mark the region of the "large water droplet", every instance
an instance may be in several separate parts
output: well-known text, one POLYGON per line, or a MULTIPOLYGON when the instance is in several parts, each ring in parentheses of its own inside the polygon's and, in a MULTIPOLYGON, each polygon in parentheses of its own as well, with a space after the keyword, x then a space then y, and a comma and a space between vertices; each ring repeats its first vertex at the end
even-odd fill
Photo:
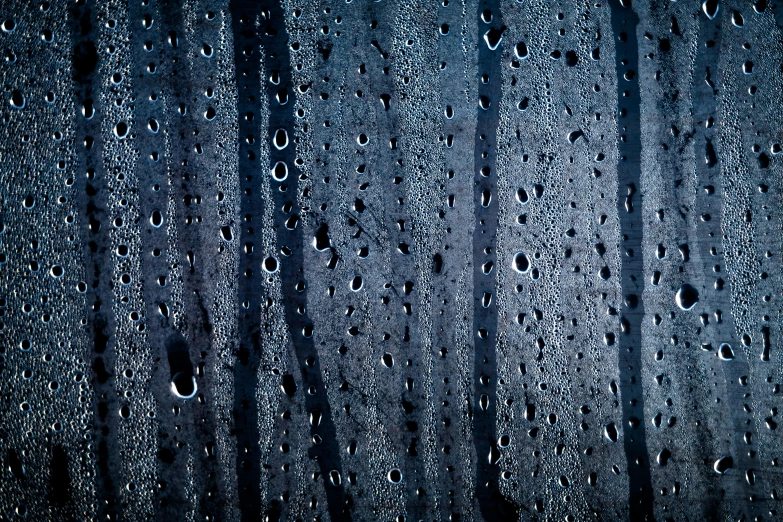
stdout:
POLYGON ((718 352, 718 357, 722 360, 729 361, 734 359, 735 355, 733 349, 730 344, 724 343, 720 345, 718 352))
POLYGON ((387 478, 391 483, 395 484, 399 484, 402 480, 402 475, 401 471, 397 468, 392 468, 387 474, 387 478))
POLYGON ((613 443, 616 443, 618 440, 618 432, 615 423, 612 422, 604 426, 604 435, 607 439, 613 443))
POLYGON ((289 141, 287 131, 284 129, 277 129, 274 136, 273 143, 275 147, 279 150, 281 150, 287 147, 289 141))
POLYGON ((714 20, 717 15, 719 10, 719 5, 718 0, 705 0, 702 5, 703 12, 705 13, 710 20, 714 20))
POLYGON ((676 304, 683 310, 688 311, 694 308, 699 301, 699 295, 697 289, 686 283, 679 288, 675 296, 676 304))
POLYGON ((173 376, 171 384, 171 390, 176 396, 182 399, 188 399, 192 398, 196 395, 198 387, 194 376, 185 372, 180 372, 173 376))
POLYGON ((713 466, 715 472, 720 474, 724 474, 733 467, 733 458, 730 456, 725 456, 717 460, 716 460, 713 466))
POLYGON ((513 266, 516 271, 523 274, 528 272, 530 268, 530 264, 529 260, 525 254, 519 251, 514 258, 513 266))

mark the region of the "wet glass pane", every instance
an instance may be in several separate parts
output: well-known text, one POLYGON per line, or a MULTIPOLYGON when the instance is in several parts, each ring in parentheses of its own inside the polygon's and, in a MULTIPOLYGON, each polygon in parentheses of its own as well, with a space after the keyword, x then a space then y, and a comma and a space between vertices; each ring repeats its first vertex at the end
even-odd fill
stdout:
POLYGON ((6 1, 0 5, 0 460, 0 520, 234 521, 777 520, 781 514, 781 306, 783 3, 765 0, 561 0, 62 0, 6 1))

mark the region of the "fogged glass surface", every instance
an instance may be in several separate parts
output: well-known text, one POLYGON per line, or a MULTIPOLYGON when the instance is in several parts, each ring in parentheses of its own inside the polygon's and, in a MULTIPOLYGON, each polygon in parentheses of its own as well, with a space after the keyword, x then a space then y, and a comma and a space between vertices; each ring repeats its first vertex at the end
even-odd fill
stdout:
POLYGON ((783 5, 777 0, 481 0, 7 0, 0 5, 0 462, 0 520, 269 521, 778 520, 781 512, 781 298, 783 5))

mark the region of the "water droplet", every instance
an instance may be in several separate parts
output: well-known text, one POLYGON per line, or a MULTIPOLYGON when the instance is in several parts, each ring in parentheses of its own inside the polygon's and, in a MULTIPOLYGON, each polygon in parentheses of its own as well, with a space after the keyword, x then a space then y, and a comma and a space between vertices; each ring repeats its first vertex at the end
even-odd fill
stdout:
POLYGON ((172 393, 179 398, 184 399, 190 399, 196 396, 198 387, 194 376, 186 372, 179 372, 172 377, 171 388, 172 393))
POLYGON ((13 90, 11 98, 9 102, 12 107, 20 110, 24 108, 26 103, 25 97, 22 95, 21 91, 17 90, 13 90))
POLYGON ((489 275, 492 271, 494 267, 494 263, 491 261, 486 261, 482 266, 482 271, 485 275, 489 275))
POLYGON ((734 360, 735 356, 733 349, 730 344, 726 343, 722 343, 719 348, 718 353, 717 351, 718 357, 722 360, 727 361, 734 360))
POLYGON ((667 465, 669 460, 671 457, 671 453, 668 449, 664 448, 659 453, 656 458, 658 465, 663 467, 667 465))
POLYGON ((733 466, 733 458, 730 456, 724 456, 714 462, 713 468, 716 473, 720 474, 724 474, 730 470, 733 466))
POLYGON ((151 214, 149 221, 153 227, 158 228, 162 225, 163 221, 163 216, 160 210, 155 209, 151 214))
POLYGON ((397 468, 392 468, 387 474, 387 480, 393 484, 399 484, 402 480, 402 475, 401 471, 397 468))
POLYGON ((481 203, 482 207, 486 208, 489 207, 492 198, 489 190, 485 190, 482 192, 481 199, 481 203))
POLYGON ((697 290, 692 286, 686 283, 679 288, 675 296, 676 303, 680 309, 688 311, 693 309, 699 301, 699 295, 697 290))
POLYGON ((583 137, 584 133, 580 128, 569 133, 567 137, 569 143, 574 144, 578 139, 583 137))
POLYGON ((705 0, 702 5, 702 9, 709 19, 712 20, 716 17, 719 10, 719 4, 718 0, 705 0))
POLYGON ((490 465, 496 465, 500 460, 502 455, 498 449, 495 444, 491 444, 488 456, 488 461, 490 465))
POLYGON ((340 473, 336 470, 331 470, 329 473, 329 477, 331 485, 337 487, 341 485, 341 477, 340 473))
POLYGON ((517 58, 521 60, 527 59, 529 57, 529 53, 528 48, 525 42, 519 42, 515 47, 514 51, 517 58))
POLYGON ((486 44, 490 51, 496 50, 500 44, 502 40, 502 35, 505 30, 505 26, 499 29, 493 28, 486 32, 483 37, 486 44))
POLYGON ((263 270, 271 274, 277 272, 279 265, 277 259, 273 256, 267 256, 264 260, 262 264, 263 270))
POLYGON ((604 435, 610 442, 615 443, 618 441, 618 432, 615 423, 611 422, 604 426, 604 435))
POLYGON ((389 353, 385 353, 382 357, 382 361, 385 366, 390 368, 394 366, 394 361, 393 356, 389 353))
POLYGON ((297 390, 297 385, 292 374, 285 374, 282 378, 281 388, 288 397, 293 397, 297 390))
POLYGON ((289 141, 288 139, 288 135, 286 130, 281 128, 276 131, 273 139, 273 143, 276 149, 281 150, 285 149, 288 145, 289 141))
POLYGON ((128 132, 128 126, 126 122, 121 121, 114 127, 114 135, 121 139, 125 138, 128 132))
POLYGON ((232 228, 229 226, 222 226, 220 231, 221 235, 221 239, 226 242, 232 242, 234 238, 232 228))
POLYGON ((278 161, 271 170, 270 172, 275 181, 281 182, 285 180, 288 176, 288 168, 286 162, 278 161))
POLYGON ((517 272, 525 274, 530 270, 530 263, 526 255, 521 252, 516 253, 514 258, 513 267, 517 272))

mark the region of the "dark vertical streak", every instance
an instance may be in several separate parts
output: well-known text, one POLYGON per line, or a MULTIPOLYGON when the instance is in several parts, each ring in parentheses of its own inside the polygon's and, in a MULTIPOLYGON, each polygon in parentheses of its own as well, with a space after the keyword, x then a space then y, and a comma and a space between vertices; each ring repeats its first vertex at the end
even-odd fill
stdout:
MULTIPOLYGON (((699 215, 711 214, 716 219, 708 221, 696 219, 697 257, 703 263, 698 273, 703 274, 705 279, 699 291, 701 296, 706 296, 710 277, 706 266, 712 256, 710 251, 711 243, 707 238, 709 232, 715 233, 714 242, 721 252, 720 216, 722 215, 721 195, 704 193, 706 188, 720 182, 720 169, 718 165, 718 156, 715 148, 718 144, 713 124, 708 122, 716 116, 717 88, 719 80, 719 66, 720 32, 719 19, 711 20, 701 12, 699 18, 700 22, 698 48, 694 68, 692 95, 694 130, 694 136, 696 183, 696 210, 699 215)), ((716 493, 711 490, 713 500, 705 503, 704 512, 707 519, 717 519, 719 504, 716 493)), ((704 340, 711 340, 718 349, 719 331, 724 331, 721 325, 711 325, 704 334, 704 340)), ((704 352, 712 358, 714 352, 704 352)))
POLYGON ((653 504, 651 480, 644 424, 644 400, 641 376, 641 323, 644 317, 644 306, 641 298, 644 286, 642 243, 643 231, 640 154, 641 150, 640 109, 640 90, 637 78, 638 66, 638 47, 635 30, 640 19, 632 9, 622 7, 618 0, 610 0, 612 29, 615 38, 617 83, 619 139, 618 146, 618 209, 622 238, 621 253, 621 286, 623 294, 623 317, 627 327, 618 344, 620 385, 624 433, 623 440, 629 478, 629 507, 631 520, 653 520, 653 504))
MULTIPOLYGON (((394 3, 367 3, 366 19, 382 21, 377 28, 363 33, 364 41, 370 41, 367 76, 371 85, 368 89, 378 101, 382 92, 389 96, 388 100, 374 106, 383 108, 375 111, 375 131, 380 147, 376 159, 375 175, 382 173, 385 164, 389 172, 399 172, 403 175, 383 189, 389 201, 406 201, 401 205, 386 205, 379 219, 385 225, 391 251, 393 283, 397 290, 390 296, 392 305, 386 311, 397 325, 397 358, 407 363, 398 365, 405 382, 426 383, 425 370, 426 363, 422 353, 422 347, 429 333, 421 324, 420 302, 415 295, 426 290, 418 287, 421 267, 417 267, 413 255, 401 255, 400 250, 394 251, 394 245, 411 244, 417 241, 416 213, 422 210, 416 205, 410 205, 410 186, 404 180, 404 162, 393 158, 401 153, 404 146, 398 149, 397 140, 404 140, 401 131, 401 96, 394 84, 393 76, 388 74, 389 68, 394 69, 398 55, 394 47, 393 31, 385 31, 385 24, 393 20, 398 8, 394 3)), ((405 489, 405 517, 411 520, 423 520, 434 513, 435 492, 445 493, 441 487, 427 480, 426 455, 427 398, 416 385, 406 386, 401 394, 389 398, 397 413, 390 418, 399 420, 399 440, 404 446, 400 461, 405 489), (394 404, 398 396, 401 402, 394 404)), ((443 407, 437 415, 446 415, 443 407)))
MULTIPOLYGON (((190 41, 186 38, 189 30, 198 31, 200 21, 190 29, 180 0, 163 0, 160 11, 161 25, 169 30, 169 34, 156 33, 157 29, 145 30, 147 37, 156 37, 167 58, 161 68, 166 71, 162 94, 167 96, 167 113, 162 122, 171 142, 171 156, 168 160, 176 205, 176 216, 178 235, 176 248, 182 273, 184 320, 180 332, 172 332, 167 321, 158 329, 156 350, 161 354, 167 350, 168 371, 159 371, 159 379, 169 382, 178 371, 184 373, 186 381, 192 378, 196 365, 204 366, 208 357, 214 357, 212 342, 212 325, 205 303, 209 301, 214 239, 218 236, 217 228, 211 221, 201 222, 199 214, 211 215, 213 207, 211 197, 202 203, 191 203, 200 195, 214 192, 215 177, 202 174, 212 165, 183 142, 196 133, 208 141, 213 131, 197 109, 198 88, 208 66, 202 61, 188 59, 190 41), (173 364, 170 347, 180 341, 181 345, 177 353, 182 362, 173 364), (182 115, 179 110, 180 102, 189 109, 182 115), (183 331, 188 334, 187 343, 181 335, 183 331)), ((214 411, 208 410, 214 392, 208 387, 210 376, 201 371, 198 376, 199 398, 184 401, 167 392, 165 397, 159 397, 160 407, 168 409, 160 430, 165 445, 182 456, 162 474, 172 487, 166 493, 170 501, 189 502, 186 496, 185 471, 188 455, 193 457, 193 486, 199 502, 197 509, 202 518, 213 518, 227 502, 227 496, 217 460, 210 455, 204 459, 204 449, 213 446, 217 420, 214 411), (188 451, 177 451, 182 440, 192 440, 188 451), (171 415, 171 403, 181 407, 178 418, 171 415)), ((145 73, 137 82, 137 91, 155 90, 154 77, 145 73)), ((163 256, 147 261, 147 266, 163 268, 167 262, 163 256)), ((167 195, 160 191, 156 196, 164 199, 159 206, 165 209, 167 195)), ((172 502, 170 516, 182 511, 172 502)), ((146 208, 153 196, 142 201, 142 209, 152 211, 146 208)), ((164 230, 160 229, 147 236, 146 242, 164 230)), ((151 168, 146 168, 140 179, 150 175, 151 168)), ((155 299, 147 297, 151 305, 155 307, 155 299)), ((151 290, 145 289, 145 297, 151 295, 151 290)))
MULTIPOLYGON (((239 507, 243 521, 256 520, 262 512, 260 493, 260 464, 257 460, 259 453, 258 409, 255 398, 257 369, 260 363, 261 289, 260 259, 248 253, 239 257, 239 302, 248 302, 247 312, 239 317, 239 353, 234 368, 234 417, 237 448, 237 468, 239 507)), ((238 94, 237 106, 240 137, 256 136, 257 122, 253 116, 261 109, 256 97, 261 95, 260 59, 258 53, 259 42, 255 29, 255 20, 261 16, 262 6, 260 2, 236 0, 230 2, 238 94)), ((241 214, 244 218, 240 234, 241 244, 254 243, 254 228, 258 228, 263 217, 264 203, 257 200, 261 190, 261 168, 256 161, 260 154, 258 140, 239 139, 238 165, 241 190, 241 214)))
MULTIPOLYGON (((779 28, 783 29, 783 4, 774 1, 770 8, 773 14, 776 24, 779 28)), ((768 3, 765 1, 756 1, 755 6, 765 5, 768 3)))
POLYGON ((279 73, 279 83, 274 90, 268 89, 269 125, 267 137, 270 144, 270 166, 282 161, 289 167, 288 179, 273 191, 279 246, 289 248, 291 253, 279 262, 285 317, 301 374, 306 412, 320 411, 322 421, 317 425, 311 425, 311 440, 315 441, 308 451, 310 458, 317 460, 325 489, 330 520, 350 520, 350 514, 345 507, 345 495, 342 480, 332 483, 330 473, 334 471, 342 475, 336 432, 321 371, 319 357, 312 338, 312 324, 306 312, 307 294, 303 277, 304 241, 298 215, 297 188, 299 177, 296 167, 294 107, 295 94, 299 86, 293 86, 288 37, 284 21, 284 13, 280 2, 266 0, 260 3, 267 22, 262 23, 260 35, 265 52, 265 68, 269 74, 279 73), (285 130, 288 136, 288 144, 280 151, 273 145, 278 128, 285 130), (281 105, 276 98, 281 88, 288 91, 287 103, 281 105))
MULTIPOLYGON (((391 417, 399 420, 400 440, 405 446, 401 468, 404 477, 406 517, 412 520, 422 520, 432 511, 434 484, 427 483, 425 466, 422 452, 426 405, 422 394, 414 387, 402 392, 396 406, 397 414, 391 417)), ((366 75, 369 81, 365 91, 370 100, 379 100, 382 93, 389 95, 389 106, 375 112, 375 129, 365 128, 377 136, 378 143, 389 143, 391 139, 398 139, 400 130, 399 104, 392 76, 382 71, 394 64, 392 34, 381 25, 380 30, 366 29, 361 33, 362 41, 370 41, 366 75)), ((392 266, 393 283, 401 291, 390 296, 394 300, 408 301, 409 313, 400 306, 389 307, 386 311, 398 325, 398 352, 392 355, 402 361, 411 361, 412 364, 399 365, 405 378, 417 382, 423 381, 421 349, 423 335, 419 327, 418 301, 410 298, 411 290, 404 289, 408 283, 418 281, 416 268, 412 260, 413 256, 404 256, 392 250, 391 255, 402 260, 392 266)), ((413 242, 413 226, 399 227, 397 223, 412 223, 417 207, 387 205, 378 215, 381 222, 387 225, 386 231, 391 246, 413 242)), ((394 162, 394 156, 400 152, 395 148, 380 147, 371 160, 378 165, 376 173, 397 171, 402 164, 394 162)), ((393 4, 369 2, 364 13, 364 20, 392 20, 397 7, 393 4)), ((388 198, 407 200, 408 193, 405 183, 393 183, 384 189, 388 198)), ((396 400, 389 396, 390 403, 396 400)), ((365 156, 362 161, 370 159, 365 156)))
POLYGON ((107 188, 99 152, 102 148, 100 123, 99 84, 96 80, 99 58, 95 40, 97 30, 92 1, 73 4, 69 12, 69 24, 73 62, 73 90, 75 113, 75 151, 74 172, 79 174, 74 177, 79 215, 83 217, 81 235, 85 248, 81 256, 85 278, 88 328, 92 335, 92 345, 85 357, 92 371, 92 385, 96 399, 92 422, 92 443, 96 449, 96 469, 95 484, 98 518, 107 519, 116 516, 117 501, 113 477, 119 476, 119 455, 115 437, 110 432, 116 428, 115 416, 108 417, 108 411, 115 411, 114 375, 108 372, 114 367, 114 339, 112 334, 115 328, 110 306, 112 291, 109 285, 112 267, 107 258, 110 244, 107 208, 107 188), (105 304, 109 306, 106 314, 102 309, 105 304), (102 296, 107 296, 106 303, 102 302, 102 296))
MULTIPOLYGON (((306 313, 299 313, 298 309, 306 310, 306 291, 297 289, 297 283, 303 282, 303 241, 296 200, 298 176, 295 167, 296 151, 293 142, 295 129, 293 111, 295 89, 292 81, 288 43, 282 7, 276 2, 247 2, 233 1, 230 6, 234 34, 237 78, 245 79, 239 83, 238 112, 240 116, 240 136, 252 135, 255 130, 252 113, 260 108, 254 96, 261 93, 262 81, 255 46, 263 44, 266 70, 280 75, 276 90, 267 90, 269 107, 269 129, 266 137, 270 144, 270 166, 282 160, 290 169, 284 190, 274 190, 274 206, 278 215, 278 242, 290 250, 290 254, 279 262, 286 320, 301 372, 307 411, 321 410, 321 420, 319 426, 311 426, 312 440, 319 440, 309 450, 310 457, 318 461, 331 520, 347 520, 350 516, 343 509, 345 497, 342 481, 333 486, 329 473, 334 470, 342 476, 336 433, 321 372, 318 354, 311 337, 303 334, 312 325, 306 313), (277 129, 285 129, 290 143, 282 150, 277 150, 272 144, 277 129), (285 105, 278 103, 276 96, 281 89, 286 89, 288 95, 285 105), (262 24, 257 38, 252 27, 257 17, 262 24), (244 51, 249 45, 254 52, 248 56, 244 51)), ((238 479, 240 502, 243 520, 255 520, 260 512, 259 464, 243 459, 243 455, 258 455, 257 407, 255 403, 255 377, 260 357, 260 278, 260 260, 247 256, 240 261, 241 276, 240 301, 250 301, 250 313, 240 319, 240 363, 235 368, 235 413, 238 448, 238 479)), ((243 242, 251 241, 253 220, 260 224, 264 211, 252 194, 260 193, 259 167, 265 176, 268 166, 258 167, 255 161, 260 149, 251 150, 243 143, 239 159, 239 169, 243 192, 241 215, 246 216, 242 236, 243 242)))
MULTIPOLYGON (((721 301, 722 293, 729 293, 727 284, 718 290, 715 284, 723 275, 723 271, 713 272, 712 266, 726 267, 722 244, 721 218, 724 212, 722 202, 726 195, 721 177, 720 157, 717 115, 718 86, 722 85, 719 68, 721 41, 721 15, 712 20, 700 13, 699 20, 700 25, 698 48, 695 64, 693 93, 694 144, 696 159, 696 209, 699 215, 715 217, 709 220, 695 219, 701 265, 698 272, 705 277, 700 293, 704 302, 711 302, 719 310, 727 299, 721 301)), ((717 360, 717 365, 724 376, 726 396, 719 411, 730 436, 729 449, 735 465, 739 470, 753 469, 756 464, 751 456, 757 452, 757 437, 749 437, 747 443, 742 439, 745 433, 757 433, 752 414, 736 406, 750 400, 750 393, 739 385, 743 378, 752 375, 745 351, 739 347, 733 315, 726 309, 719 320, 715 318, 704 326, 704 338, 716 351, 722 343, 729 343, 734 349, 735 359, 729 363, 717 360)), ((737 495, 747 499, 754 492, 740 472, 728 477, 732 481, 737 495)), ((741 503, 742 512, 731 512, 732 517, 738 519, 762 514, 763 508, 741 503)), ((714 499, 707 508, 717 516, 719 505, 716 495, 711 495, 714 499)), ((712 358, 713 350, 703 354, 712 358)), ((711 455, 715 460, 726 455, 711 455)), ((761 485, 756 481, 756 489, 761 485)))
POLYGON ((477 109, 477 124, 475 136, 474 169, 474 201, 476 225, 473 242, 474 276, 474 324, 473 333, 482 328, 488 332, 484 338, 475 337, 474 368, 474 381, 476 390, 473 401, 473 431, 477 462, 476 494, 484 520, 509 520, 518 512, 513 504, 501 494, 498 486, 499 470, 497 464, 499 457, 496 440, 496 401, 497 367, 495 345, 497 337, 497 300, 493 299, 489 307, 483 308, 482 299, 485 292, 494 293, 496 285, 496 233, 498 225, 498 204, 496 162, 496 137, 499 118, 499 107, 502 95, 501 82, 502 43, 492 50, 484 39, 484 34, 490 31, 492 45, 497 34, 506 28, 502 25, 500 2, 496 0, 485 0, 479 3, 478 15, 479 37, 479 103, 477 109), (484 10, 491 12, 492 18, 490 25, 481 20, 484 10), (486 193, 491 194, 491 203, 486 207, 481 205, 486 193), (485 275, 483 268, 486 263, 493 263, 492 271, 485 275))
MULTIPOLYGON (((158 446, 157 459, 157 486, 154 491, 155 513, 159 519, 173 518, 190 508, 186 493, 188 475, 186 470, 188 450, 181 451, 178 446, 184 436, 175 426, 184 424, 188 433, 192 422, 183 422, 183 416, 174 416, 172 407, 183 405, 168 390, 169 375, 165 364, 161 364, 153 375, 159 392, 156 397, 158 446)), ((169 105, 175 106, 174 97, 180 93, 176 82, 182 82, 180 56, 165 40, 162 26, 179 32, 183 15, 179 3, 163 0, 159 18, 151 7, 136 3, 129 5, 129 17, 138 20, 148 13, 158 22, 149 30, 137 25, 131 26, 132 40, 151 41, 154 45, 155 55, 137 48, 142 53, 137 62, 141 67, 145 60, 159 58, 162 63, 157 75, 142 74, 134 82, 135 91, 139 93, 172 96, 169 105)), ((169 115, 161 114, 160 99, 154 103, 145 100, 136 107, 137 134, 135 143, 141 152, 137 169, 139 191, 147 197, 140 198, 139 207, 142 216, 149 216, 155 207, 165 212, 167 206, 168 190, 153 192, 149 187, 166 179, 167 174, 166 161, 152 162, 148 159, 150 149, 163 152, 164 132, 175 140, 178 129, 176 125, 168 126, 169 115), (154 135, 143 128, 154 115, 164 131, 154 135)), ((161 318, 157 310, 157 303, 171 301, 170 284, 163 287, 155 283, 155 276, 168 273, 167 255, 149 256, 154 248, 166 245, 166 226, 154 230, 146 219, 142 219, 139 226, 148 232, 141 235, 146 279, 143 291, 144 300, 147 306, 147 329, 149 338, 154 340, 151 347, 155 356, 166 360, 164 341, 172 333, 168 319, 161 318)))
POLYGON ((72 494, 72 486, 68 466, 68 456, 65 449, 61 445, 57 445, 52 448, 52 457, 50 463, 50 483, 48 501, 52 507, 62 507, 68 504, 72 503, 71 492, 72 494))

